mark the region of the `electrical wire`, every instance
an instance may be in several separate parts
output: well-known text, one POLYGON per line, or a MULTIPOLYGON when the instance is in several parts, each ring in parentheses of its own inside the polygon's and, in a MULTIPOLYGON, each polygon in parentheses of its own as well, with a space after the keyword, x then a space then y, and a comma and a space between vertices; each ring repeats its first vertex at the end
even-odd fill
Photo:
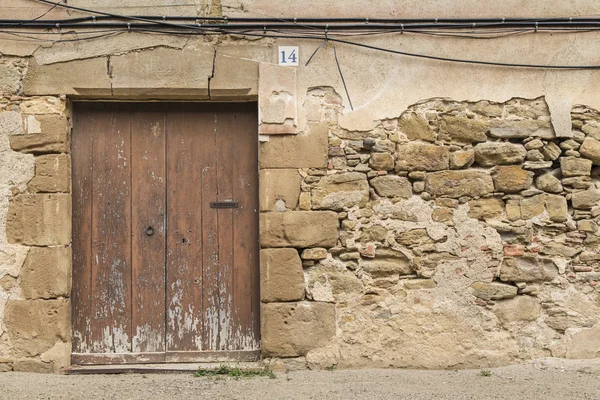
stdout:
MULTIPOLYGON (((328 39, 330 41, 357 47, 369 49, 382 52, 418 58, 457 63, 471 64, 492 66, 525 68, 542 69, 576 70, 595 70, 600 69, 600 65, 555 65, 511 63, 463 59, 436 56, 390 49, 347 40, 330 35, 328 39)), ((324 35, 302 35, 274 34, 245 32, 241 32, 221 30, 207 30, 196 34, 209 35, 217 35, 226 34, 236 36, 246 36, 263 38, 296 39, 317 40, 324 41, 324 35)), ((190 36, 191 32, 169 31, 146 28, 132 28, 128 30, 114 30, 114 32, 140 32, 190 36)), ((68 41, 84 40, 82 39, 73 39, 68 41)))
POLYGON ((29 24, 41 19, 53 10, 58 6, 66 0, 60 0, 60 1, 53 5, 52 6, 52 7, 42 14, 37 17, 25 22, 21 22, 20 25, 29 24))
MULTIPOLYGON (((322 34, 267 34, 266 25, 262 33, 258 32, 252 33, 254 27, 242 24, 232 25, 227 24, 211 25, 194 25, 171 23, 164 19, 160 20, 102 12, 55 2, 48 0, 37 0, 44 3, 112 18, 130 20, 145 24, 126 24, 128 31, 161 31, 161 29, 148 29, 138 25, 146 25, 163 28, 168 27, 187 30, 189 32, 178 32, 189 35, 192 31, 196 34, 225 34, 264 38, 275 38, 321 40, 327 39, 335 43, 345 44, 351 46, 410 57, 457 63, 506 67, 553 69, 600 69, 600 65, 551 65, 516 63, 474 60, 429 55, 385 48, 331 36, 327 37, 327 24, 322 34), (246 30, 240 32, 241 28, 246 30)), ((519 24, 531 23, 530 20, 519 19, 511 22, 519 24)), ((600 21, 591 21, 593 26, 598 25, 600 28, 600 21)), ((546 19, 545 21, 554 23, 557 19, 546 19)), ((454 29, 457 25, 453 24, 445 27, 454 29)), ((176 34, 172 31, 168 32, 164 30, 160 33, 176 34)), ((467 26, 463 23, 459 25, 463 28, 467 26)), ((374 29, 372 25, 367 29, 374 29)), ((91 24, 96 27, 100 24, 91 24)), ((312 29, 310 33, 316 32, 312 29)))

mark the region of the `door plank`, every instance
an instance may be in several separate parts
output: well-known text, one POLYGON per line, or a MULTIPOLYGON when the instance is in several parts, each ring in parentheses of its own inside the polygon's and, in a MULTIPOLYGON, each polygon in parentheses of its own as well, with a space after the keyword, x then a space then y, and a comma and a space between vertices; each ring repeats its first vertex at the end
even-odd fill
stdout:
POLYGON ((167 350, 198 350, 202 348, 203 296, 203 244, 201 203, 202 205, 201 181, 203 165, 200 155, 203 137, 209 136, 212 130, 212 114, 198 111, 200 107, 189 105, 183 105, 177 108, 170 108, 166 117, 168 130, 167 139, 167 179, 168 183, 167 204, 167 300, 167 350))
POLYGON ((199 141, 198 145, 200 158, 202 163, 201 188, 202 192, 201 211, 202 216, 203 254, 203 331, 202 350, 217 350, 219 343, 219 254, 218 231, 218 222, 216 210, 209 207, 211 202, 216 201, 217 189, 217 166, 215 160, 216 142, 215 107, 211 104, 205 111, 209 116, 205 128, 199 129, 197 133, 199 141))
POLYGON ((72 301, 72 346, 73 352, 84 353, 90 350, 91 320, 91 241, 92 205, 92 163, 94 130, 98 126, 96 114, 78 103, 74 106, 73 119, 72 150, 72 174, 73 190, 72 195, 73 229, 72 252, 73 256, 72 267, 73 281, 71 297, 72 301))
POLYGON ((130 224, 131 220, 130 185, 129 179, 131 166, 129 161, 130 147, 129 115, 125 110, 112 107, 102 107, 98 112, 97 124, 103 128, 94 135, 92 163, 93 172, 92 191, 92 267, 91 271, 92 301, 90 332, 91 342, 89 348, 90 352, 118 353, 131 351, 130 340, 131 329, 130 288, 131 276, 130 265, 130 224))
POLYGON ((133 353, 144 352, 157 352, 165 350, 165 220, 166 206, 165 137, 166 133, 164 108, 161 104, 142 106, 136 104, 131 120, 132 156, 132 172, 131 176, 132 190, 132 264, 132 349, 133 353))
MULTIPOLYGON (((213 282, 218 286, 218 342, 215 350, 232 350, 232 339, 236 329, 232 324, 233 302, 233 265, 234 261, 233 244, 233 217, 234 209, 212 209, 217 216, 218 253, 218 265, 217 282, 213 282)), ((217 173, 217 187, 216 200, 220 202, 237 200, 233 197, 233 165, 239 161, 238 157, 243 156, 234 154, 233 150, 234 134, 236 130, 235 115, 228 115, 224 105, 218 105, 215 111, 216 143, 215 162, 217 173)))
POLYGON ((223 122, 223 129, 234 135, 235 146, 233 151, 236 156, 233 171, 234 182, 233 186, 235 200, 239 201, 239 207, 235 210, 233 230, 233 249, 235 263, 233 269, 234 326, 237 327, 230 346, 238 350, 255 350, 260 348, 260 319, 259 267, 258 194, 258 147, 257 116, 256 103, 231 105, 227 108, 229 119, 223 122))

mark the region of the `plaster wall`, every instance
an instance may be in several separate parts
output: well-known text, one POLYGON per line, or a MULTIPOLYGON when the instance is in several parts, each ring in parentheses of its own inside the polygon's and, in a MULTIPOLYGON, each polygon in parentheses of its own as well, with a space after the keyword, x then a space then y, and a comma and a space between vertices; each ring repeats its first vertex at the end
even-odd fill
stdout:
MULTIPOLYGON (((506 240, 494 225, 469 216, 469 201, 452 206, 454 226, 432 220, 438 195, 424 196, 412 186, 425 180, 410 177, 410 196, 396 203, 379 198, 371 182, 374 170, 405 178, 397 167, 405 158, 397 147, 411 139, 402 128, 402 117, 417 114, 439 135, 438 115, 495 118, 493 114, 471 111, 481 100, 507 111, 512 101, 540 99, 544 111, 539 117, 550 137, 543 139, 559 145, 580 131, 573 114, 580 104, 591 110, 600 110, 599 70, 532 69, 452 63, 386 53, 339 43, 335 45, 352 104, 351 110, 333 55, 333 43, 324 44, 308 66, 303 65, 322 40, 215 36, 174 36, 125 32, 87 41, 31 42, 0 33, 0 130, 0 365, 17 369, 58 370, 68 364, 69 336, 61 326, 68 325, 68 287, 24 291, 25 276, 44 276, 42 272, 24 275, 26 259, 37 248, 69 249, 70 227, 55 229, 38 228, 39 219, 56 228, 55 220, 69 215, 68 152, 69 98, 107 99, 258 100, 260 108, 262 242, 262 247, 291 249, 297 253, 260 255, 273 262, 261 265, 261 272, 273 269, 273 274, 265 274, 263 288, 289 285, 291 293, 264 293, 263 330, 265 357, 273 358, 273 366, 297 367, 358 366, 400 366, 438 368, 495 365, 548 355, 591 357, 599 346, 592 329, 598 330, 597 265, 591 261, 592 277, 584 283, 570 282, 567 275, 575 256, 566 256, 557 280, 538 284, 547 297, 519 293, 518 300, 481 299, 468 290, 476 281, 489 284, 498 279, 494 269, 503 263, 505 245, 518 244, 506 240), (480 264, 479 253, 440 262, 433 276, 415 272, 415 260, 408 256, 407 273, 385 288, 368 271, 369 249, 394 247, 384 239, 352 244, 364 232, 345 221, 358 220, 365 227, 386 225, 384 215, 362 215, 364 209, 393 206, 412 212, 418 220, 385 229, 400 235, 406 230, 425 229, 434 239, 471 230, 480 234, 473 246, 489 246, 495 256, 480 264), (24 307, 57 309, 53 332, 29 332, 13 320, 14 332, 8 332, 6 303, 24 307), (544 307, 574 314, 557 330, 545 324, 546 312, 522 317, 515 309, 544 307), (339 191, 340 183, 352 188, 345 191, 359 198, 359 204, 329 206, 314 202, 315 196, 325 198, 330 191, 339 191), (276 66, 278 45, 300 46, 300 67, 287 69, 276 66), (333 182, 323 190, 317 187, 326 175, 365 174, 364 181, 333 182), (302 320, 317 324, 312 343, 295 343, 305 325, 302 320), (374 153, 388 153, 392 160, 391 170, 373 168, 374 153), (517 313, 516 322, 508 327, 496 310, 504 307, 517 313), (30 353, 15 350, 38 337, 47 338, 30 353), (23 226, 12 225, 7 236, 4 231, 11 208, 23 226), (363 146, 367 138, 390 148, 379 152, 363 146), (345 159, 361 141, 357 166, 345 159), (331 288, 332 276, 344 282, 342 295, 331 288), (54 204, 53 210, 34 212, 37 202, 54 204), (285 315, 292 315, 287 328, 280 324, 285 315), (268 282, 270 275, 284 280, 268 282), (359 236, 349 239, 346 230, 359 236), (359 164, 370 169, 355 170, 359 164), (456 347, 458 338, 465 348, 456 347)), ((490 2, 473 1, 381 3, 367 11, 360 1, 307 3, 298 1, 284 6, 268 1, 184 1, 131 2, 125 10, 122 2, 77 0, 68 4, 130 14, 306 17, 527 17, 580 16, 597 14, 596 2, 528 1, 490 2)), ((455 38, 396 33, 348 39, 356 42, 407 52, 463 59, 557 65, 600 65, 596 32, 553 34, 539 32, 491 39, 455 38)), ((20 0, 0 9, 0 18, 33 18, 48 9, 36 2, 20 0)), ((63 252, 45 259, 39 268, 54 267, 68 277, 71 270, 58 260, 70 257, 63 252)), ((431 143, 437 147, 453 146, 452 151, 470 151, 471 143, 448 144, 436 136, 431 143)), ((59 19, 83 14, 56 8, 47 16, 59 19)), ((63 31, 61 35, 45 35, 41 39, 78 39, 82 35, 63 31)), ((506 112, 507 119, 524 120, 524 115, 506 112)), ((426 160, 416 171, 429 171, 426 160)), ((568 191, 558 193, 571 201, 568 191)), ((432 253, 448 253, 437 248, 432 253)))

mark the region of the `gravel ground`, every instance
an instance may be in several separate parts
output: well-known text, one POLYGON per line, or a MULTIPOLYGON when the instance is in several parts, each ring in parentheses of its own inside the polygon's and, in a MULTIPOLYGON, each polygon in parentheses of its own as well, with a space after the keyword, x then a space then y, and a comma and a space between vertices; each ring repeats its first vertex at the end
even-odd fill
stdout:
POLYGON ((174 400, 183 399, 354 399, 506 399, 600 399, 600 360, 571 361, 555 359, 543 359, 524 364, 486 370, 435 371, 409 370, 372 370, 298 371, 278 374, 274 380, 266 377, 241 379, 225 378, 197 378, 188 374, 81 375, 75 376, 21 373, 0 373, 0 398, 13 400, 24 399, 119 399, 162 399, 174 400))

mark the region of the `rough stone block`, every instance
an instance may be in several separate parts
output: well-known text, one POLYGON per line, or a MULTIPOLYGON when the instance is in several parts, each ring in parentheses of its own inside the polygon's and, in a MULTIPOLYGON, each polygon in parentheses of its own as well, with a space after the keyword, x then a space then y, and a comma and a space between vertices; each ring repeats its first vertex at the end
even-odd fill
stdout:
POLYGON ((65 154, 57 155, 44 155, 35 158, 35 177, 30 181, 28 186, 30 191, 39 193, 46 192, 62 192, 66 193, 70 192, 70 181, 71 165, 70 156, 65 154))
POLYGON ((524 170, 519 166, 498 166, 493 169, 492 176, 494 182, 495 190, 499 192, 512 193, 516 193, 527 189, 532 185, 534 174, 533 172, 524 170))
POLYGON ((315 301, 333 302, 341 297, 345 297, 349 295, 354 295, 363 293, 364 287, 361 281, 352 271, 340 269, 334 266, 326 266, 319 263, 317 266, 309 268, 305 270, 306 282, 306 287, 307 297, 315 301))
POLYGON ((523 323, 534 321, 539 317, 541 310, 541 306, 539 301, 537 298, 530 296, 518 296, 513 298, 502 301, 495 304, 492 310, 502 324, 523 323))
POLYGON ((107 66, 107 59, 103 57, 78 60, 47 65, 40 65, 33 59, 29 62, 29 66, 23 82, 23 94, 28 95, 111 95, 111 84, 107 66))
POLYGON ((0 94, 5 95, 16 95, 21 87, 20 83, 21 75, 18 70, 14 67, 9 65, 0 65, 0 94))
POLYGON ((487 137, 486 133, 490 129, 488 125, 485 121, 448 115, 442 117, 440 127, 439 138, 443 140, 449 140, 453 142, 464 143, 468 143, 483 142, 487 141, 487 137))
POLYGON ((427 244, 433 244, 434 242, 432 238, 428 234, 426 229, 422 228, 416 228, 418 229, 413 229, 400 233, 396 237, 396 241, 400 244, 405 246, 412 247, 419 246, 427 244))
POLYGON ((590 137, 586 137, 580 147, 579 151, 583 157, 590 159, 594 165, 600 165, 600 141, 597 140, 590 137))
POLYGON ((68 122, 65 116, 49 114, 47 115, 32 115, 27 118, 28 124, 28 134, 20 135, 14 135, 10 137, 10 145, 13 150, 28 153, 65 153, 69 152, 69 127, 68 122))
POLYGON ((461 169, 470 167, 474 161, 474 150, 470 149, 470 150, 450 152, 449 157, 450 169, 461 169))
POLYGON ((500 273, 499 276, 502 281, 525 282, 545 281, 554 279, 558 274, 558 270, 552 260, 548 259, 532 257, 507 258, 509 257, 503 259, 500 269, 500 273))
POLYGON ((370 167, 375 170, 382 171, 390 171, 394 169, 394 160, 392 155, 388 153, 372 153, 369 162, 370 167))
POLYGON ((589 359, 600 358, 600 323, 598 323, 590 328, 576 328, 567 330, 566 338, 566 358, 571 359, 589 359))
POLYGON ((517 294, 518 288, 515 286, 502 283, 498 282, 474 282, 471 286, 472 294, 477 297, 486 300, 498 300, 515 297, 517 294))
POLYGON ((36 359, 18 359, 13 364, 13 371, 18 372, 43 373, 53 373, 53 367, 51 363, 46 363, 36 359))
POLYGON ((411 143, 399 145, 397 149, 396 171, 404 170, 413 171, 435 171, 449 169, 449 151, 448 147, 421 142, 413 142, 411 143))
POLYGON ((563 191, 563 187, 559 179, 552 174, 548 172, 543 174, 539 176, 535 179, 535 186, 539 189, 547 192, 554 193, 559 193, 563 191))
POLYGON ((6 232, 9 243, 42 246, 68 245, 71 240, 71 196, 66 194, 40 194, 36 195, 17 195, 10 204, 7 219, 7 227, 6 232))
POLYGON ((258 95, 259 64, 256 62, 221 54, 218 50, 215 59, 214 75, 210 82, 210 98, 214 100, 222 100, 257 98, 258 95))
POLYGON ((419 115, 410 113, 412 114, 403 114, 398 121, 398 128, 401 133, 404 133, 409 140, 420 140, 433 142, 436 138, 436 133, 426 120, 419 115))
POLYGON ((554 222, 565 222, 568 218, 568 206, 566 198, 564 196, 547 194, 545 197, 545 204, 550 220, 554 222))
POLYGON ((555 142, 551 142, 544 146, 541 150, 542 154, 543 154, 545 160, 553 161, 559 158, 560 154, 561 156, 562 151, 559 146, 554 143, 555 142))
POLYGON ((282 67, 264 63, 260 63, 259 68, 259 134, 293 134, 297 133, 296 76, 296 68, 282 67))
POLYGON ((331 211, 289 211, 287 212, 276 212, 264 213, 260 215, 261 227, 260 241, 262 247, 294 247, 298 248, 319 247, 329 248, 336 245, 338 237, 338 226, 339 222, 337 214, 331 211))
POLYGON ((477 144, 474 149, 475 155, 475 162, 480 165, 486 167, 490 167, 498 165, 519 164, 525 160, 526 151, 523 145, 506 142, 488 142, 477 144))
POLYGON ((27 299, 50 299, 60 297, 70 297, 71 271, 71 247, 50 247, 44 248, 36 247, 32 247, 29 251, 21 272, 21 276, 20 285, 22 296, 27 299))
POLYGON ((307 131, 302 134, 290 136, 271 136, 268 142, 261 143, 259 160, 261 168, 323 168, 327 167, 328 155, 328 128, 327 124, 321 123, 309 124, 307 131))
POLYGON ((263 249, 260 253, 260 269, 261 281, 260 285, 261 295, 261 301, 266 302, 297 301, 304 299, 304 275, 302 267, 302 263, 297 250, 292 248, 284 248, 280 249, 263 249))
POLYGON ((563 177, 584 176, 589 176, 591 172, 592 165, 592 161, 587 159, 571 157, 561 157, 560 160, 561 174, 562 172, 563 177))
POLYGON ((577 209, 590 209, 600 203, 600 190, 592 188, 590 189, 573 193, 571 199, 573 207, 577 209))
POLYGON ((491 123, 490 136, 497 138, 507 139, 524 138, 532 136, 547 139, 551 139, 555 137, 554 131, 549 121, 529 119, 517 120, 510 120, 503 119, 499 120, 492 120, 491 123))
POLYGON ((214 51, 209 48, 205 50, 182 50, 166 48, 156 48, 156 49, 134 52, 109 58, 112 71, 112 92, 118 96, 132 96, 148 98, 181 98, 192 97, 196 99, 209 99, 209 79, 212 75, 213 71, 214 51))
POLYGON ((30 357, 38 355, 53 347, 56 342, 67 342, 70 338, 70 303, 68 299, 58 300, 9 300, 6 305, 4 323, 11 339, 13 355, 17 357, 30 357))
POLYGON ((385 277, 410 274, 414 272, 410 265, 410 260, 403 258, 396 259, 386 259, 369 261, 365 261, 361 263, 363 271, 375 278, 381 278, 385 277))
POLYGON ((358 205, 364 207, 367 203, 369 199, 369 185, 365 174, 357 172, 350 172, 341 174, 329 175, 322 178, 312 191, 311 197, 313 209, 328 209, 338 211, 358 205))
POLYGON ((373 187, 379 196, 389 197, 410 198, 412 195, 412 190, 410 182, 407 178, 394 175, 386 175, 384 176, 376 177, 371 179, 370 183, 373 187))
POLYGON ((308 248, 310 249, 306 249, 302 252, 301 257, 304 260, 319 260, 326 259, 328 254, 327 250, 323 248, 308 248))
MULTIPOLYGON (((267 169, 261 170, 259 175, 260 189, 259 201, 261 211, 273 211, 276 205, 276 202, 281 201, 285 204, 280 205, 286 209, 294 210, 298 204, 300 193, 300 187, 302 178, 297 170, 293 169, 267 169)), ((276 211, 283 211, 278 206, 276 211)))
POLYGON ((504 209, 504 200, 497 198, 480 198, 482 199, 473 200, 468 203, 469 207, 468 216, 472 218, 484 220, 487 219, 491 219, 500 217, 503 213, 504 209))
POLYGON ((545 195, 530 196, 532 197, 522 198, 520 201, 520 212, 521 218, 526 219, 533 218, 540 215, 544 212, 545 208, 545 195))
POLYGON ((494 191, 494 185, 491 177, 487 172, 474 170, 457 170, 455 171, 444 171, 427 174, 425 181, 426 185, 426 191, 433 195, 440 196, 446 196, 454 198, 464 197, 462 196, 477 197, 490 193, 494 191))
POLYGON ((431 289, 435 288, 437 286, 434 280, 432 279, 406 279, 408 280, 404 280, 404 288, 408 290, 431 289))
POLYGON ((0 373, 4 372, 8 372, 13 370, 13 363, 11 362, 4 362, 0 361, 0 373))
POLYGON ((263 304, 261 308, 261 330, 263 355, 277 357, 293 357, 306 355, 310 350, 325 346, 335 334, 336 326, 335 306, 331 303, 311 302, 302 302, 298 303, 275 303, 263 304))

